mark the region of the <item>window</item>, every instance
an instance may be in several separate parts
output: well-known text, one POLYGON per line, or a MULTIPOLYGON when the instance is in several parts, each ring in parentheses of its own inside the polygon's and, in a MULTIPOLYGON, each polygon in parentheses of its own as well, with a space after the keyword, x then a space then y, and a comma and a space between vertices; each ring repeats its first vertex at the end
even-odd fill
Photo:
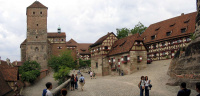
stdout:
POLYGON ((35 14, 35 12, 32 13, 35 14))
POLYGON ((38 38, 38 36, 35 37, 38 38))
POLYGON ((96 68, 98 68, 98 62, 96 62, 96 68))
POLYGON ((35 51, 38 52, 39 50, 39 48, 37 47, 35 47, 35 51))
POLYGON ((104 49, 108 49, 108 46, 105 46, 104 49))
POLYGON ((157 31, 161 28, 160 27, 156 29, 154 30, 157 31))
POLYGON ((123 60, 125 61, 129 61, 127 59, 127 56, 124 56, 123 60))
POLYGON ((153 57, 156 57, 156 53, 154 53, 153 57))
POLYGON ((176 24, 175 23, 171 25, 169 26, 172 27, 176 24))
POLYGON ((37 26, 39 25, 37 24, 36 24, 37 26))
POLYGON ((155 35, 150 37, 152 38, 150 39, 154 40, 155 39, 155 35))
POLYGON ((111 62, 112 64, 114 59, 112 58, 111 58, 111 62))
POLYGON ((170 36, 171 34, 171 32, 166 32, 166 36, 170 36))
POLYGON ((39 13, 42 14, 42 12, 39 13))
POLYGON ((181 31, 181 33, 185 33, 186 32, 186 28, 182 28, 181 31))
POLYGON ((186 23, 187 23, 191 20, 189 19, 185 21, 183 22, 186 23))
POLYGON ((56 48, 61 49, 63 48, 59 46, 59 47, 56 48))
POLYGON ((178 41, 177 39, 177 43, 181 43, 181 42, 180 38, 178 41))
POLYGON ((191 41, 191 39, 189 38, 187 38, 186 41, 191 41))
POLYGON ((63 41, 64 41, 64 39, 60 39, 63 41))
POLYGON ((173 41, 170 41, 171 46, 173 43, 173 41))
POLYGON ((163 42, 162 44, 163 48, 165 46, 165 42, 163 42))
POLYGON ((153 47, 153 49, 156 49, 156 44, 154 44, 153 47))

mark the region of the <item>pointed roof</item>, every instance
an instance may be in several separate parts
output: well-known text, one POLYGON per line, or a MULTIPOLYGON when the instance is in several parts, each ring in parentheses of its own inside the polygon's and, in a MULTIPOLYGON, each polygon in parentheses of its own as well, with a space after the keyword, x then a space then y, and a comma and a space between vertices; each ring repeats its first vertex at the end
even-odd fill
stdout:
POLYGON ((67 43, 66 41, 66 46, 69 47, 76 47, 78 43, 76 41, 72 39, 70 39, 67 43))
POLYGON ((114 42, 113 46, 112 44, 112 49, 110 51, 108 55, 111 56, 113 55, 125 53, 130 51, 135 41, 143 41, 143 40, 139 34, 140 33, 136 33, 136 34, 129 36, 126 37, 118 40, 114 42))
POLYGON ((116 35, 112 32, 110 33, 109 33, 106 35, 98 39, 94 44, 90 45, 90 47, 92 47, 102 44, 104 40, 112 34, 116 35))
POLYGON ((43 4, 38 1, 36 1, 33 3, 28 7, 26 8, 49 8, 43 5, 43 4))

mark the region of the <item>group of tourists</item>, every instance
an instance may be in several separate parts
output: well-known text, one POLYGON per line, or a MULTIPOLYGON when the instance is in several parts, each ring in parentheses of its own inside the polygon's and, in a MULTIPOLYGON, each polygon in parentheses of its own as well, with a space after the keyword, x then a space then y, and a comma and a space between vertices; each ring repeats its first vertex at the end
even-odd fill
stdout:
MULTIPOLYGON (((50 90, 52 89, 52 83, 51 82, 47 82, 46 84, 46 88, 48 89, 44 89, 42 95, 43 96, 53 96, 53 95, 50 90)), ((67 94, 67 90, 68 89, 64 88, 62 89, 61 90, 61 96, 66 96, 67 94)))
POLYGON ((92 73, 92 71, 88 71, 88 74, 90 74, 91 79, 96 79, 95 75, 97 74, 93 71, 92 73))
POLYGON ((78 89, 78 80, 79 82, 80 86, 81 84, 81 89, 83 92, 83 87, 85 83, 85 79, 81 73, 81 77, 78 79, 78 77, 76 73, 75 77, 73 73, 70 80, 71 84, 71 91, 75 89, 79 90, 78 89))
MULTIPOLYGON (((191 92, 191 90, 186 88, 186 83, 184 82, 182 82, 180 86, 180 90, 178 92, 177 96, 190 96, 191 92)), ((196 90, 198 93, 198 95, 196 96, 200 96, 200 82, 197 82, 196 85, 196 90)))
POLYGON ((138 85, 138 86, 140 90, 140 96, 144 96, 143 95, 145 89, 145 96, 149 96, 149 90, 151 90, 152 85, 150 84, 151 80, 148 80, 148 76, 143 77, 145 76, 141 76, 141 79, 138 85))

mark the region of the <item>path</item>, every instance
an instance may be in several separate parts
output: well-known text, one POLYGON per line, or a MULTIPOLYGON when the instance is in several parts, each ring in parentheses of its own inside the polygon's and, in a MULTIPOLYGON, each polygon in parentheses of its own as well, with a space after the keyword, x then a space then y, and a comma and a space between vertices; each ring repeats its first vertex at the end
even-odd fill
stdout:
MULTIPOLYGON (((141 70, 130 75, 120 76, 111 76, 97 77, 97 79, 90 79, 89 74, 83 73, 85 74, 83 74, 86 79, 86 83, 84 87, 85 89, 84 91, 78 90, 73 91, 69 91, 68 96, 139 96, 139 91, 140 91, 137 85, 139 83, 141 75, 148 76, 149 76, 149 78, 152 82, 153 88, 152 86, 152 90, 150 90, 150 96, 176 96, 179 89, 179 86, 170 86, 166 85, 166 83, 169 78, 169 77, 167 74, 168 67, 171 60, 164 60, 160 61, 155 61, 151 64, 149 64, 147 68, 143 70, 141 70)), ((194 94, 197 94, 195 90, 192 90, 192 92, 191 96, 197 96, 194 94)))
POLYGON ((57 86, 57 81, 55 81, 53 77, 53 73, 52 71, 49 75, 37 82, 35 84, 28 87, 25 87, 22 93, 23 96, 42 96, 42 92, 44 88, 45 89, 46 88, 45 84, 48 82, 51 82, 53 86, 53 89, 57 87, 58 85, 57 86))

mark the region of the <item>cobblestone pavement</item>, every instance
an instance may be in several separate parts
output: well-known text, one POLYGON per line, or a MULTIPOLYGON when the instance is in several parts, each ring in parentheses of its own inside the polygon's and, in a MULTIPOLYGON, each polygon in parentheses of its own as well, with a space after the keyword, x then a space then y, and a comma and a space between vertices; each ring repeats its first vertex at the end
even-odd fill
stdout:
POLYGON ((39 81, 32 85, 28 87, 25 87, 22 93, 23 96, 42 96, 43 89, 47 88, 46 87, 45 85, 47 82, 51 82, 53 86, 53 89, 57 87, 58 85, 57 86, 57 81, 55 81, 53 77, 53 73, 52 71, 49 75, 39 81))
MULTIPOLYGON (((151 81, 151 82, 153 86, 151 91, 150 89, 150 96, 176 96, 179 89, 179 86, 170 86, 166 85, 166 83, 169 78, 168 74, 167 76, 167 71, 171 60, 163 60, 161 61, 155 61, 151 64, 149 64, 147 68, 143 70, 138 71, 130 75, 120 76, 111 76, 97 77, 97 79, 90 79, 89 74, 83 73, 85 74, 83 74, 86 79, 86 83, 84 87, 84 91, 81 91, 80 88, 77 90, 73 91, 69 91, 68 95, 66 96, 139 96, 139 92, 140 92, 139 88, 137 86, 140 80, 141 75, 148 76, 151 81)), ((197 96, 194 94, 197 94, 193 89, 192 92, 191 96, 197 96)))

